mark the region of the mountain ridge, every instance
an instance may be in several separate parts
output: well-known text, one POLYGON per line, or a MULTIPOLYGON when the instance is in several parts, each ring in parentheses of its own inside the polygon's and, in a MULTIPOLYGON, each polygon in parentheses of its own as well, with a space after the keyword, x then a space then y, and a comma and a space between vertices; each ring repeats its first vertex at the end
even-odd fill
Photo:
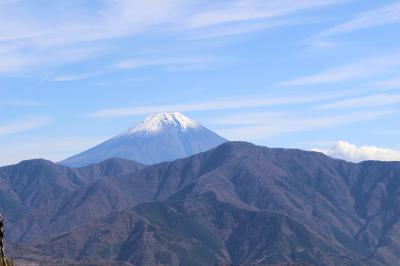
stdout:
POLYGON ((0 212, 4 214, 8 222, 14 222, 31 209, 40 207, 48 204, 88 183, 103 176, 113 175, 121 173, 133 172, 144 167, 143 165, 135 162, 116 158, 112 158, 99 163, 80 168, 69 168, 44 159, 38 159, 26 160, 14 165, 0 167, 0 199, 2 204, 0 206, 0 212))
MULTIPOLYGON (((148 166, 136 172, 106 177, 96 180, 60 199, 59 203, 50 205, 41 209, 42 215, 34 211, 14 225, 11 230, 14 240, 30 243, 41 243, 35 247, 45 249, 52 248, 43 241, 43 235, 49 236, 49 241, 61 239, 81 228, 89 228, 99 223, 106 223, 105 217, 118 210, 122 210, 155 204, 167 204, 175 202, 188 203, 196 201, 195 210, 201 210, 203 203, 195 200, 210 194, 215 195, 213 203, 203 211, 204 218, 200 224, 221 226, 218 239, 228 245, 223 239, 231 225, 223 223, 223 212, 215 219, 212 213, 218 210, 222 203, 228 209, 234 208, 236 212, 254 212, 271 211, 282 214, 293 219, 294 227, 289 227, 275 236, 283 242, 283 247, 288 248, 291 241, 295 241, 300 249, 305 245, 301 237, 292 239, 284 232, 299 229, 298 234, 315 235, 340 253, 348 249, 347 257, 357 256, 362 261, 368 259, 386 265, 393 265, 400 260, 396 252, 400 242, 400 232, 396 225, 399 221, 400 183, 397 178, 400 174, 400 162, 381 162, 369 161, 357 164, 331 158, 321 153, 304 151, 295 149, 273 149, 242 142, 227 142, 211 150, 182 159, 148 166)), ((161 236, 168 232, 169 226, 158 227, 159 219, 154 220, 145 218, 150 229, 161 236)), ((288 250, 282 258, 276 257, 274 263, 296 263, 295 256, 288 250)), ((248 239, 249 244, 266 256, 258 242, 248 239)), ((116 250, 101 258, 97 256, 96 259, 116 259, 116 250)), ((164 246, 167 257, 176 258, 176 252, 164 246)), ((100 252, 94 243, 87 242, 87 247, 94 248, 91 256, 100 252)), ((320 256, 320 251, 316 253, 305 253, 311 261, 320 256)), ((147 232, 138 241, 143 244, 150 240, 147 232)), ((244 263, 254 263, 262 258, 257 255, 244 263)), ((333 263, 334 257, 324 257, 328 265, 333 263)), ((246 252, 233 261, 240 261, 247 256, 246 252)), ((85 243, 90 235, 83 234, 81 241, 85 243)), ((238 231, 239 238, 247 235, 246 231, 238 231)), ((180 206, 176 211, 183 210, 182 216, 189 214, 180 206)), ((262 220, 255 220, 250 229, 257 225, 262 220)), ((128 241, 124 245, 129 249, 133 243, 128 241)), ((144 215, 150 215, 153 210, 152 206, 144 215)), ((227 249, 223 248, 218 250, 226 255, 227 249)), ((117 223, 115 228, 123 228, 123 224, 117 223)), ((183 234, 182 243, 189 241, 183 234)), ((235 224, 236 218, 227 219, 235 224)), ((122 234, 116 229, 116 234, 122 234)), ((136 258, 133 262, 141 261, 136 258)))

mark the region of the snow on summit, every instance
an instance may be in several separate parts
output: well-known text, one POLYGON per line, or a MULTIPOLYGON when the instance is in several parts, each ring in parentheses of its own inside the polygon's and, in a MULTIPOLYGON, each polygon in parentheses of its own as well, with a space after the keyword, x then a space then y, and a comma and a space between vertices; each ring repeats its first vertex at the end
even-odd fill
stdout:
POLYGON ((182 158, 214 148, 227 141, 227 140, 191 119, 178 112, 151 114, 142 122, 121 134, 114 137, 87 150, 68 158, 60 163, 68 166, 79 167, 103 161, 109 158, 122 158, 136 161, 140 163, 148 165, 182 158))
POLYGON ((165 113, 153 114, 147 117, 144 121, 133 127, 127 130, 123 135, 128 135, 140 132, 145 133, 158 133, 162 130, 168 128, 174 128, 178 129, 182 131, 186 131, 190 128, 194 129, 200 126, 197 122, 189 118, 178 112, 173 112, 169 113, 165 113))

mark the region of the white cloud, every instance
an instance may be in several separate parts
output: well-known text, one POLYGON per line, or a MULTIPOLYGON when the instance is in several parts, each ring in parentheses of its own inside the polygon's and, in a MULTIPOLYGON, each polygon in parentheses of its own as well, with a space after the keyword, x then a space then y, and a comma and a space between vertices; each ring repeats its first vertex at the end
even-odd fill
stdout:
POLYGON ((0 136, 16 134, 34 129, 45 126, 51 120, 46 116, 38 116, 36 117, 32 117, 19 120, 11 123, 0 125, 0 136))
POLYGON ((161 57, 153 58, 149 58, 139 57, 133 58, 126 60, 117 63, 116 67, 122 69, 132 69, 145 67, 152 66, 161 66, 166 67, 166 70, 171 67, 179 67, 186 66, 184 67, 193 66, 197 66, 205 64, 213 63, 220 60, 220 59, 213 57, 199 56, 197 57, 181 57, 159 58, 161 57))
POLYGON ((370 87, 376 87, 382 89, 396 89, 400 88, 400 78, 391 78, 393 79, 389 79, 372 82, 367 85, 370 87))
POLYGON ((223 37, 235 35, 239 35, 257 31, 265 30, 271 28, 286 25, 290 22, 278 21, 276 22, 270 22, 268 23, 264 22, 248 23, 237 25, 226 25, 214 27, 210 29, 203 30, 203 29, 195 31, 191 33, 189 39, 206 39, 210 38, 223 37))
POLYGON ((216 131, 220 134, 231 140, 257 140, 288 133, 313 131, 337 127, 345 125, 358 123, 376 119, 386 116, 398 113, 397 111, 378 111, 374 112, 359 112, 337 115, 326 115, 316 116, 315 114, 311 116, 303 115, 303 116, 287 113, 247 113, 230 116, 219 117, 210 123, 212 124, 228 126, 223 129, 216 131))
POLYGON ((87 79, 98 75, 103 72, 87 72, 89 73, 73 74, 63 74, 57 75, 51 78, 52 81, 61 82, 74 81, 87 79))
POLYGON ((323 152, 329 156, 350 161, 355 162, 359 162, 367 160, 394 161, 400 161, 400 150, 381 148, 373 146, 357 146, 344 141, 337 141, 334 146, 323 152))
MULTIPOLYGON (((5 74, 25 72, 40 66, 47 65, 64 64, 76 62, 96 57, 103 53, 104 51, 98 47, 83 47, 70 47, 59 49, 32 49, 25 47, 19 47, 19 49, 14 49, 6 53, 0 53, 0 74, 5 74), (26 49, 26 51, 22 50, 26 49)), ((1 41, 0 43, 0 50, 1 48, 1 41)))
POLYGON ((345 33, 350 32, 356 30, 374 27, 394 23, 400 23, 400 3, 397 2, 392 4, 384 6, 384 7, 364 13, 357 16, 353 19, 342 24, 336 26, 322 33, 323 36, 345 33))
POLYGON ((10 51, 6 53, 1 53, 0 51, 0 74, 4 73, 8 73, 15 72, 25 69, 30 65, 32 64, 33 58, 24 58, 23 54, 22 54, 18 52, 10 51))
POLYGON ((51 63, 63 64, 67 62, 83 60, 88 58, 87 53, 98 56, 106 53, 108 49, 104 49, 102 41, 124 37, 128 37, 142 32, 161 23, 167 24, 175 20, 179 11, 183 4, 177 0, 152 0, 148 1, 128 0, 106 0, 100 5, 94 5, 96 9, 86 10, 82 1, 70 1, 66 2, 58 1, 48 3, 38 12, 32 11, 33 7, 23 1, 10 1, 0 9, 0 73, 12 73, 51 63), (86 56, 82 56, 82 50, 86 50, 86 56), (63 14, 72 14, 67 16, 63 14))
POLYGON ((40 103, 35 101, 25 100, 8 100, 10 101, 3 100, 5 101, 0 101, 0 108, 1 106, 12 107, 31 107, 40 105, 40 103))
POLYGON ((86 115, 87 117, 94 118, 120 117, 140 115, 154 113, 177 111, 183 112, 198 111, 228 110, 252 108, 270 106, 288 105, 308 103, 316 102, 345 96, 351 94, 351 92, 336 92, 332 93, 328 93, 308 95, 285 96, 275 97, 261 96, 250 98, 241 98, 221 99, 212 101, 198 102, 183 104, 157 105, 138 106, 127 108, 116 108, 104 109, 93 112, 86 115))
POLYGON ((332 83, 336 83, 344 81, 348 81, 364 79, 383 74, 398 72, 400 67, 400 54, 395 54, 371 58, 351 64, 341 66, 323 71, 319 73, 285 81, 276 85, 281 86, 297 86, 312 85, 332 83))
POLYGON ((227 23, 234 23, 260 19, 268 19, 275 18, 310 9, 345 2, 342 0, 299 0, 295 1, 287 0, 274 0, 270 1, 252 0, 242 0, 238 1, 228 2, 230 5, 219 4, 221 3, 216 4, 211 10, 205 11, 193 16, 190 20, 189 25, 194 28, 210 26, 227 23))
POLYGON ((378 94, 376 95, 372 95, 361 97, 342 100, 331 103, 318 106, 317 109, 339 109, 348 108, 367 107, 371 107, 386 106, 396 104, 400 104, 400 94, 378 94))
POLYGON ((52 4, 46 6, 49 10, 44 9, 42 13, 36 13, 22 12, 23 18, 14 17, 15 14, 21 14, 21 6, 15 5, 10 9, 3 11, 2 28, 4 31, 1 36, 0 40, 22 40, 31 45, 35 45, 41 47, 50 47, 115 38, 127 36, 142 32, 150 27, 167 21, 174 20, 180 6, 180 1, 172 0, 151 0, 147 1, 129 0, 106 0, 100 9, 92 10, 86 13, 78 11, 83 9, 79 0, 77 6, 57 3, 53 3, 62 7, 70 8, 69 13, 75 16, 64 16, 60 13, 50 14, 52 4), (6 11, 13 15, 6 15, 6 11))
POLYGON ((254 32, 263 31, 269 29, 278 27, 291 26, 298 26, 306 24, 319 23, 322 21, 318 18, 296 19, 288 19, 284 18, 282 19, 278 19, 271 21, 252 21, 239 23, 219 24, 212 27, 205 27, 194 29, 189 33, 189 39, 205 39, 222 37, 226 37, 238 35, 242 35, 254 32))
MULTIPOLYGON (((274 0, 266 2, 259 0, 247 0, 215 2, 200 4, 195 1, 171 0, 104 0, 97 4, 87 4, 83 1, 51 1, 42 6, 39 13, 35 5, 31 5, 25 1, 13 1, 9 0, 0 5, 0 74, 18 73, 24 71, 33 71, 38 67, 50 65, 57 65, 86 60, 114 52, 121 45, 111 42, 141 34, 166 33, 173 37, 178 33, 189 37, 188 39, 210 38, 258 31, 277 26, 313 22, 313 19, 296 20, 283 18, 293 13, 319 7, 345 2, 347 0, 300 0, 295 2, 288 0, 274 0), (77 56, 71 55, 79 49, 86 49, 87 53, 77 56)), ((160 62, 154 59, 138 62, 134 58, 135 62, 121 62, 120 67, 132 65, 164 65, 169 62, 160 62)), ((179 63, 166 69, 173 71, 189 70, 204 68, 197 63, 196 65, 179 63)))

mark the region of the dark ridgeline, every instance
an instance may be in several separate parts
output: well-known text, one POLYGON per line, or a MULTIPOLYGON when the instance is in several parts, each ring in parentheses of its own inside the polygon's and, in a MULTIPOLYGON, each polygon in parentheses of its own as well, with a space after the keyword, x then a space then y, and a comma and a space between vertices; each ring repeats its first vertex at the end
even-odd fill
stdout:
MULTIPOLYGON (((320 153, 289 149, 271 149, 242 142, 229 142, 209 151, 182 159, 150 166, 130 172, 123 172, 96 178, 92 175, 98 171, 69 169, 80 178, 74 179, 65 168, 62 176, 54 175, 47 178, 57 180, 55 187, 69 188, 71 180, 86 180, 62 194, 38 207, 31 207, 12 222, 9 238, 19 245, 11 251, 15 254, 27 253, 63 258, 83 264, 90 261, 95 265, 117 263, 127 263, 131 265, 203 265, 228 264, 241 265, 399 265, 400 261, 400 162, 385 162, 369 161, 357 164, 333 159, 320 153)), ((11 188, 15 188, 11 179, 1 178, 11 188)), ((33 177, 21 173, 28 185, 33 177)), ((21 193, 16 189, 18 198, 31 193, 21 193)), ((20 202, 31 204, 36 201, 29 200, 20 202)), ((50 166, 45 162, 40 162, 45 168, 50 166)), ((1 189, 7 191, 2 184, 1 189)))
POLYGON ((65 196, 97 178, 125 173, 129 173, 143 168, 143 165, 132 161, 116 158, 112 158, 99 163, 80 168, 70 168, 41 159, 27 160, 15 165, 0 167, 0 211, 10 223, 17 221, 21 216, 31 210, 45 205, 58 200, 60 197, 65 196))

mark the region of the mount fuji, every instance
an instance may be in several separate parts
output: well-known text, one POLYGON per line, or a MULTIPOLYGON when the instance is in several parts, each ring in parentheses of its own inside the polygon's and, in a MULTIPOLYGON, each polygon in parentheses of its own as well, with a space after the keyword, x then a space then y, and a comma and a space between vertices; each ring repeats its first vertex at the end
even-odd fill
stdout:
POLYGON ((185 157, 211 149, 227 141, 227 140, 204 127, 195 121, 178 112, 171 113, 162 113, 150 115, 144 121, 122 133, 94 147, 60 162, 61 164, 72 167, 79 167, 100 162, 106 159, 116 157, 133 160, 145 164, 153 164, 185 157))

